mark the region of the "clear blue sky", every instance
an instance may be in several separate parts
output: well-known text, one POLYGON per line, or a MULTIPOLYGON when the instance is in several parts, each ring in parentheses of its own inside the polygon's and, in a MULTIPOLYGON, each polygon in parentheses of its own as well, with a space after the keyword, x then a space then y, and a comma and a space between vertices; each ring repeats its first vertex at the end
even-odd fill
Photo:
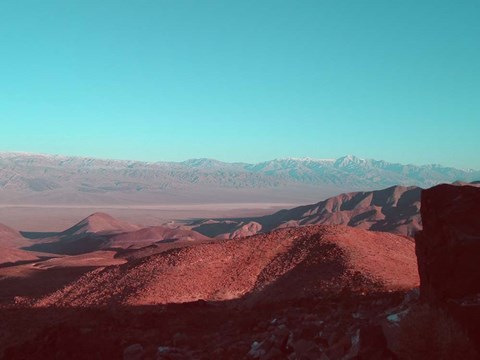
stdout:
POLYGON ((331 158, 349 154, 406 163, 435 163, 480 169, 480 1, 360 0, 271 1, 133 0, 129 1, 79 0, 37 1, 1 0, 0 8, 0 151, 21 151, 142 160, 180 160, 196 157, 209 157, 227 161, 253 162, 280 157, 302 157, 331 158))

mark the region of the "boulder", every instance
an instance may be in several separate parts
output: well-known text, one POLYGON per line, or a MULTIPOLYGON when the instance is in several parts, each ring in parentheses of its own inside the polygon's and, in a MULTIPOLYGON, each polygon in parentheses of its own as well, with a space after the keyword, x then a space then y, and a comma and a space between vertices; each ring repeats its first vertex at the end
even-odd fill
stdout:
POLYGON ((312 341, 307 340, 303 339, 299 339, 301 340, 296 341, 293 347, 297 359, 312 360, 319 359, 322 353, 318 346, 312 341))
POLYGON ((480 293, 480 188, 471 186, 440 185, 421 192, 421 215, 424 229, 416 234, 416 251, 419 269, 421 298, 431 304, 441 304, 451 300, 460 299, 480 293))
POLYGON ((160 346, 157 350, 156 358, 154 359, 159 360, 189 360, 193 359, 189 352, 183 349, 172 347, 164 346, 160 346))
POLYGON ((381 360, 396 359, 395 355, 388 349, 387 341, 382 329, 381 325, 366 325, 360 329, 359 336, 359 343, 357 357, 360 359, 381 360))
POLYGON ((262 342, 254 341, 251 346, 249 353, 248 351, 248 356, 254 359, 258 359, 263 356, 266 355, 266 351, 263 347, 264 343, 262 342))
POLYGON ((480 351, 480 198, 480 187, 465 185, 461 186, 449 185, 440 185, 421 192, 421 215, 424 229, 417 234, 415 239, 420 279, 420 299, 432 306, 446 309, 467 331, 470 337, 480 351))

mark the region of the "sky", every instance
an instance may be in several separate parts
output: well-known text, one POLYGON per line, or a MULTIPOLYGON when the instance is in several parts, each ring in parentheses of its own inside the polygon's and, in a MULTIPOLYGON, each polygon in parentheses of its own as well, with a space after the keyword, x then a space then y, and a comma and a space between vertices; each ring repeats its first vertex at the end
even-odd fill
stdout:
POLYGON ((17 151, 152 161, 207 157, 225 161, 255 162, 286 157, 336 158, 348 154, 396 162, 417 164, 436 163, 463 168, 480 168, 480 1, 407 0, 332 0, 328 1, 276 0, 209 1, 205 0, 57 0, 1 0, 0 5, 0 151, 17 151))

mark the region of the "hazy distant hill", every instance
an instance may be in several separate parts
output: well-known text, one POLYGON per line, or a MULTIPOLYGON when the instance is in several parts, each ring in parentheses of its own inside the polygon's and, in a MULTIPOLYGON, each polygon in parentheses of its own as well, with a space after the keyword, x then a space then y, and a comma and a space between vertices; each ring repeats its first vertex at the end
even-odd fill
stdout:
MULTIPOLYGON (((167 242, 165 243, 183 242, 181 243, 196 241, 208 240, 209 238, 199 233, 185 228, 161 226, 143 227, 118 220, 105 213, 94 213, 71 227, 59 233, 37 233, 33 232, 24 234, 32 240, 28 247, 23 246, 23 249, 33 251, 40 251, 55 254, 81 254, 93 252, 98 250, 114 248, 118 249, 123 248, 142 248, 156 243, 167 242)), ((0 247, 2 240, 0 231, 0 247)))
POLYGON ((354 156, 347 156, 334 160, 296 159, 277 159, 256 164, 222 162, 210 159, 194 159, 181 162, 158 162, 154 163, 16 153, 0 153, 0 194, 2 203, 64 204, 139 204, 209 202, 243 202, 294 201, 298 203, 321 199, 346 191, 377 189, 400 184, 427 187, 444 182, 479 180, 480 172, 455 169, 438 165, 415 166, 389 163, 382 161, 361 159, 354 156))

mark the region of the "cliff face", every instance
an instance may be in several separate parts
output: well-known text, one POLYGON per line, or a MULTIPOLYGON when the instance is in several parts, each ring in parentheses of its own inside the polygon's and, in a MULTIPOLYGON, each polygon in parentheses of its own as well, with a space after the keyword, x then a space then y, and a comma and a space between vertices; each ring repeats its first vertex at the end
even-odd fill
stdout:
POLYGON ((480 187, 466 185, 462 186, 446 185, 440 185, 422 192, 421 200, 422 202, 421 213, 423 224, 423 230, 416 235, 416 250, 420 279, 421 299, 432 306, 444 308, 467 330, 469 336, 480 352, 480 187))
POLYGON ((473 186, 440 185, 421 192, 421 213, 424 230, 416 234, 416 251, 421 282, 421 295, 423 299, 431 303, 443 303, 449 301, 457 301, 480 293, 480 188, 473 186))

